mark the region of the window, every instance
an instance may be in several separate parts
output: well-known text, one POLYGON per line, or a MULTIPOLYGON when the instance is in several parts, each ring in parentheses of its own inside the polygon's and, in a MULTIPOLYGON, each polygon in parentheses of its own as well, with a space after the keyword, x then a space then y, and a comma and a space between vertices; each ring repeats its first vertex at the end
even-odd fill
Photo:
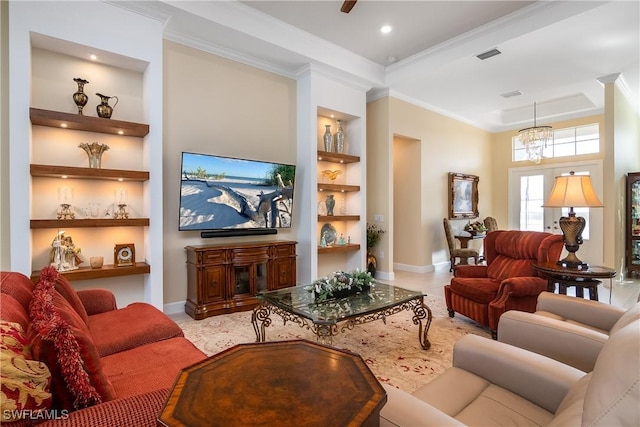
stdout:
MULTIPOLYGON (((593 124, 578 127, 553 130, 553 141, 543 150, 543 158, 554 158, 572 156, 596 153, 600 152, 599 124, 593 124)), ((513 161, 525 161, 527 158, 524 148, 517 136, 512 137, 512 145, 513 161)))

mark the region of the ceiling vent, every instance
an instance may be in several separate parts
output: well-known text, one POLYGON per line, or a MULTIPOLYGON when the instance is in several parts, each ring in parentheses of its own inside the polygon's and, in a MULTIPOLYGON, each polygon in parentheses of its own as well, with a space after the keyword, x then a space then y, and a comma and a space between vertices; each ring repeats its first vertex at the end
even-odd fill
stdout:
POLYGON ((475 56, 481 60, 485 60, 494 56, 501 54, 501 52, 497 49, 493 48, 495 49, 492 49, 483 53, 477 55, 475 56))
POLYGON ((518 90, 514 90, 516 91, 507 92, 499 95, 504 98, 509 98, 522 95, 522 92, 518 90))

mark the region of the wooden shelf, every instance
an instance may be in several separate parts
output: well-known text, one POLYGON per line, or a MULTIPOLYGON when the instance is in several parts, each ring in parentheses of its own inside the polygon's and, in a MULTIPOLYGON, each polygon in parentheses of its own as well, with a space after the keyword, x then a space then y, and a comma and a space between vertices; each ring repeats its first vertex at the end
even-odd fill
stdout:
POLYGON ((329 184, 324 184, 318 183, 318 191, 341 192, 355 192, 360 191, 360 185, 351 185, 329 184))
POLYGON ((360 250, 360 244, 348 244, 344 245, 337 245, 325 247, 318 247, 318 254, 332 253, 336 253, 356 251, 360 250))
POLYGON ((335 163, 345 164, 352 163, 356 163, 360 161, 360 157, 358 156, 349 155, 323 151, 318 150, 317 157, 319 161, 323 161, 335 163))
POLYGON ((104 218, 100 219, 46 219, 34 219, 30 220, 30 229, 61 228, 79 228, 102 227, 124 227, 145 226, 149 226, 149 218, 112 219, 104 218))
MULTIPOLYGON (((142 262, 136 262, 134 266, 114 267, 114 265, 103 265, 103 267, 99 269, 94 269, 90 267, 81 267, 78 269, 59 273, 63 275, 70 281, 79 280, 95 279, 133 275, 146 274, 150 273, 150 268, 149 264, 142 262)), ((32 272, 31 276, 31 280, 35 283, 39 280, 40 270, 32 272)))
POLYGON ((142 138, 149 133, 149 125, 131 122, 67 113, 53 111, 34 108, 30 108, 30 117, 32 125, 38 125, 59 128, 63 128, 68 129, 109 134, 136 137, 142 138))
POLYGON ((318 221, 321 222, 342 221, 359 221, 360 219, 360 215, 330 215, 332 216, 326 215, 318 215, 318 221))
POLYGON ((58 178, 62 177, 82 179, 110 180, 125 181, 138 181, 143 182, 149 180, 149 172, 145 171, 137 171, 110 169, 94 168, 74 167, 49 165, 31 164, 30 169, 31 175, 37 177, 53 177, 58 178))

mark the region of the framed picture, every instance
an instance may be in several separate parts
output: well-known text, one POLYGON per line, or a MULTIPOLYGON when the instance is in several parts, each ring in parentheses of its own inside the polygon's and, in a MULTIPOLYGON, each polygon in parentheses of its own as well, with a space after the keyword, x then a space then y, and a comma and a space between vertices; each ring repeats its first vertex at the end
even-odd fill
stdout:
POLYGON ((479 180, 478 176, 455 173, 448 173, 449 187, 449 191, 448 195, 449 203, 449 219, 468 219, 479 217, 478 206, 478 184, 479 180))

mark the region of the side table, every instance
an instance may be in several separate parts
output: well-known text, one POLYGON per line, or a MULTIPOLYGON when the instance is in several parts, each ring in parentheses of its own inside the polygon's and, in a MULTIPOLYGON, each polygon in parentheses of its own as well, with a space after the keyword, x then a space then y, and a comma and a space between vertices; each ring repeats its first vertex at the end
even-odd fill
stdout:
POLYGON ((158 420, 158 426, 186 426, 190 427, 207 426, 243 427, 248 426, 310 427, 341 426, 379 426, 379 412, 387 400, 386 392, 364 361, 358 354, 325 346, 304 340, 294 340, 263 343, 239 344, 182 370, 177 379, 158 420))
POLYGON ((555 292, 555 284, 558 283, 558 292, 561 294, 566 294, 567 287, 576 286, 576 296, 584 298, 584 289, 589 289, 589 299, 598 301, 598 295, 597 286, 602 282, 597 279, 612 279, 616 274, 616 270, 602 266, 594 266, 590 265, 586 268, 580 269, 565 267, 554 262, 534 263, 533 268, 540 273, 540 275, 548 280, 548 286, 547 290, 550 292, 555 292))

